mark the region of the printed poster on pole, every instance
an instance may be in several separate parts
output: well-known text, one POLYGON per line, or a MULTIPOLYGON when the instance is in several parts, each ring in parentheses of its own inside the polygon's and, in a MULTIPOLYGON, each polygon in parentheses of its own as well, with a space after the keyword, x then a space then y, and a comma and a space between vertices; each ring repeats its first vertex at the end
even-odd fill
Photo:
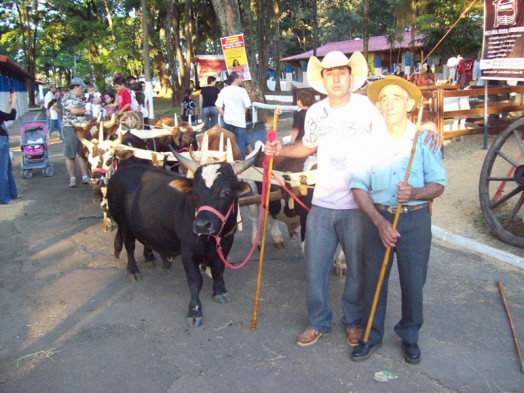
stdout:
POLYGON ((524 0, 484 0, 484 30, 482 54, 480 62, 481 78, 493 80, 524 80, 524 0))
POLYGON ((245 49, 243 33, 235 35, 221 38, 221 44, 225 60, 228 73, 235 72, 239 74, 242 80, 251 80, 250 70, 245 49))

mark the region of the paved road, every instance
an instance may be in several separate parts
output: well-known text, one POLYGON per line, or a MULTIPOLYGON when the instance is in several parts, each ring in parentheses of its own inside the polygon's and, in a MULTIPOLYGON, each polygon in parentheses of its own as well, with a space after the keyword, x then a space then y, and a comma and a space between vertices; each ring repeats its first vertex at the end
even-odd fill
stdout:
MULTIPOLYGON (((511 333, 496 282, 502 279, 519 336, 524 338, 524 272, 510 265, 436 240, 433 246, 425 300, 426 321, 421 332, 422 363, 415 366, 405 364, 393 326, 399 317, 399 290, 395 271, 392 275, 385 344, 367 362, 355 363, 350 360, 342 326, 339 301, 343 287, 343 279, 333 275, 330 295, 335 317, 332 333, 311 348, 300 348, 293 343, 306 324, 303 260, 298 239, 288 240, 286 250, 276 250, 270 245, 266 246, 257 329, 251 332, 258 263, 258 253, 242 270, 226 272, 226 284, 232 300, 228 305, 215 304, 211 299, 211 281, 205 278, 202 296, 205 322, 201 328, 189 329, 184 325, 189 297, 181 263, 177 259, 170 271, 147 267, 138 257, 144 279, 139 283, 130 283, 125 276, 125 257, 118 261, 112 257, 113 233, 102 233, 100 209, 92 202, 92 194, 87 186, 69 189, 61 149, 55 134, 49 150, 56 174, 49 179, 38 174, 28 180, 15 176, 24 196, 18 205, 0 207, 0 393, 125 392, 129 393, 242 392, 523 392, 524 383, 511 333), (387 383, 373 382, 374 373, 387 370, 399 377, 387 383)), ((245 230, 237 235, 230 260, 238 262, 248 252, 249 232, 245 230)), ((19 164, 19 153, 15 150, 15 163, 19 164)))

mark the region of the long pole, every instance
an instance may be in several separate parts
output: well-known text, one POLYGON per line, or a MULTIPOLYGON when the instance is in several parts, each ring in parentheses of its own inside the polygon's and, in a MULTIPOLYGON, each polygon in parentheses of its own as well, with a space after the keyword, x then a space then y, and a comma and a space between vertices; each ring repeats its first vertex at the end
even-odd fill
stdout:
MULTIPOLYGON (((376 311, 378 300, 383 282, 386 268, 388 264, 389 258, 391 251, 391 247, 387 247, 385 253, 374 297, 363 340, 366 343, 369 339, 370 331, 376 311)), ((422 120, 423 104, 420 104, 418 110, 418 116, 416 126, 416 131, 412 146, 407 168, 404 179, 404 185, 408 184, 409 177, 414 156, 416 150, 416 146, 422 120)), ((392 225, 393 229, 396 229, 402 205, 399 203, 397 207, 392 225)))
POLYGON ((498 283, 503 302, 505 309, 510 325, 513 337, 520 363, 521 367, 521 372, 524 373, 524 363, 522 355, 520 348, 517 333, 513 321, 512 315, 506 300, 504 288, 500 279, 498 283))
MULTIPOLYGON (((261 245, 259 260, 256 290, 252 323, 251 330, 255 332, 256 328, 260 293, 263 263, 266 239, 267 223, 269 208, 269 200, 272 172, 273 156, 269 157, 267 180, 267 187, 265 199, 265 210, 264 215, 261 245)), ((281 112, 276 108, 274 111, 273 125, 273 129, 268 132, 267 139, 271 142, 276 139, 276 135, 278 123, 278 114, 281 112)))

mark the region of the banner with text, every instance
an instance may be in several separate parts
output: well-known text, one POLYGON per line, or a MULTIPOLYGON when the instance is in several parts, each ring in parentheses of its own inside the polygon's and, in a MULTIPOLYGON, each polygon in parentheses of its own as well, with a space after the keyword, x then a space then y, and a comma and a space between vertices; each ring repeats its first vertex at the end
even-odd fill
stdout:
POLYGON ((484 0, 484 30, 482 54, 480 62, 481 78, 485 79, 502 80, 524 80, 524 0, 484 0))
POLYGON ((227 68, 229 73, 234 72, 238 73, 242 80, 251 80, 250 70, 245 49, 243 34, 235 35, 221 38, 221 44, 227 68))

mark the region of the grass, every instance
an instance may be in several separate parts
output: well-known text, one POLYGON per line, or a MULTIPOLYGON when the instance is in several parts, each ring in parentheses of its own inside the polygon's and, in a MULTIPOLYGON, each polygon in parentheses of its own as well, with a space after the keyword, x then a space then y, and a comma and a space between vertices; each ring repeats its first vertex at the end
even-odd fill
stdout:
POLYGON ((158 97, 154 97, 153 100, 154 110, 155 114, 155 118, 158 119, 162 117, 168 117, 172 118, 175 111, 180 116, 180 107, 173 107, 170 98, 158 97))

